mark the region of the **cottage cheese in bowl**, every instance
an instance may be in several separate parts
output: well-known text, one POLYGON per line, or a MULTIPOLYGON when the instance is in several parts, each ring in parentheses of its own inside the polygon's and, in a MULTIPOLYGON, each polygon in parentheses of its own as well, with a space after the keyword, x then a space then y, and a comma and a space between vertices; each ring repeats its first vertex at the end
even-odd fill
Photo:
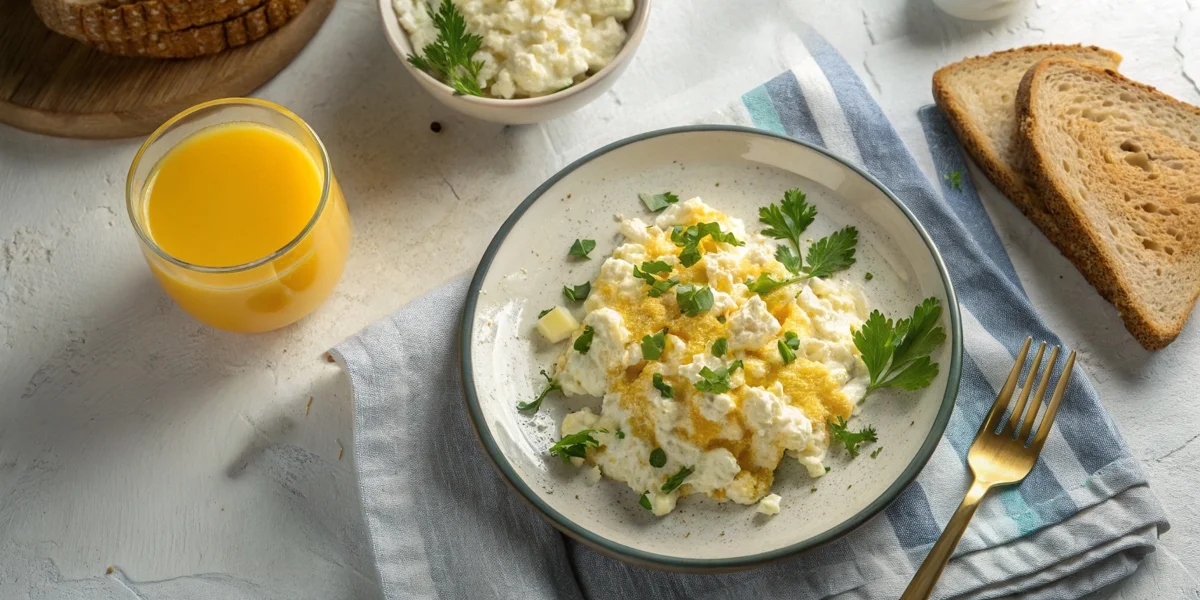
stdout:
MULTIPOLYGON (((508 99, 543 96, 568 88, 608 65, 623 47, 628 36, 623 24, 634 12, 634 0, 457 0, 453 1, 465 19, 468 32, 483 36, 482 46, 472 59, 484 63, 478 77, 479 88, 492 97, 508 99)), ((392 0, 397 19, 410 38, 412 47, 419 52, 439 36, 432 17, 437 7, 429 4, 432 0, 392 0)))

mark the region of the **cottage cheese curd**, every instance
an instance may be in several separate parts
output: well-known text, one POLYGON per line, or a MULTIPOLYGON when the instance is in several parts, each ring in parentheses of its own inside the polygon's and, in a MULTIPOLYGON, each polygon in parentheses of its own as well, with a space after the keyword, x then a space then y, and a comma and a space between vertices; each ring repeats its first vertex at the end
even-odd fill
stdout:
POLYGON ((746 280, 768 274, 781 281, 790 275, 774 257, 776 242, 757 234, 748 234, 742 221, 719 212, 696 198, 669 206, 649 225, 638 219, 622 219, 621 230, 626 240, 606 259, 584 305, 587 315, 571 338, 572 344, 589 324, 594 333, 589 351, 584 355, 569 345, 558 360, 556 374, 565 394, 603 397, 599 414, 587 409, 567 415, 561 427, 563 436, 590 429, 599 445, 574 462, 632 487, 656 516, 670 513, 680 496, 701 493, 717 500, 759 505, 759 513, 777 514, 781 497, 770 493, 775 470, 786 454, 802 463, 813 478, 825 474, 823 462, 829 443, 826 421, 839 417, 848 419, 865 393, 869 375, 853 343, 853 333, 867 318, 867 302, 854 284, 816 278, 783 286, 763 297, 749 291, 746 280), (709 286, 713 296, 712 308, 696 316, 682 315, 675 288, 655 298, 648 295, 649 284, 633 274, 648 261, 664 262, 680 285, 709 286), (680 261, 681 248, 671 239, 671 227, 715 222, 744 245, 702 239, 700 260, 687 268, 680 261), (645 360, 641 340, 667 328, 659 359, 645 360), (777 345, 789 331, 798 337, 795 361, 785 364, 777 345), (727 388, 702 391, 707 373, 729 372, 727 388), (649 457, 657 447, 665 451, 665 465, 652 466, 649 457), (663 486, 683 471, 683 485, 665 491, 663 486), (716 357, 712 344, 723 337, 728 349, 716 357), (656 378, 672 388, 669 397, 655 383, 656 378))
MULTIPOLYGON (((588 74, 597 72, 612 61, 625 43, 627 35, 622 23, 631 17, 634 7, 633 0, 453 0, 466 21, 468 30, 483 37, 482 47, 473 58, 484 63, 478 75, 478 86, 492 96, 506 99, 546 95, 563 89, 586 78, 588 74)), ((438 0, 393 0, 393 6, 399 22, 409 35, 415 52, 420 53, 423 48, 436 40, 438 34, 432 18, 438 0)))

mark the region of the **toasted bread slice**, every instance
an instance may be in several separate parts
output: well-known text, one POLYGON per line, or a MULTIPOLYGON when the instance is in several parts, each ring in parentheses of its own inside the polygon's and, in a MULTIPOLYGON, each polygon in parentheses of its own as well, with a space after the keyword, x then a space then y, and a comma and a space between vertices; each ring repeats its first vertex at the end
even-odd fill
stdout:
POLYGON ((1037 63, 1023 78, 1017 94, 1020 148, 1025 152, 1027 173, 1060 227, 1074 263, 1096 289, 1116 307, 1130 332, 1148 349, 1163 348, 1178 336, 1200 294, 1200 109, 1108 70, 1087 66, 1074 61, 1052 59, 1037 63))
POLYGON ((1027 70, 1041 60, 1053 57, 1064 57, 1106 68, 1116 69, 1122 59, 1119 54, 1093 46, 1067 45, 1038 45, 1019 48, 967 59, 941 68, 933 75, 933 93, 936 103, 945 113, 967 151, 993 182, 1056 245, 1063 248, 1056 223, 1047 212, 1038 194, 1028 185, 1023 173, 1022 161, 1016 149, 1017 123, 1014 102, 1021 79, 1027 70))

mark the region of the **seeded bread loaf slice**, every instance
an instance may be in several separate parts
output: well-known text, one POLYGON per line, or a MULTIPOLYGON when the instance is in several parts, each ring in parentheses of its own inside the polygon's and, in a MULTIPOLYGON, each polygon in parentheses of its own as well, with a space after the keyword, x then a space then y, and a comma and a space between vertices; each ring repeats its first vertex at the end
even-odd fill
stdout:
POLYGON ((1093 46, 1069 45, 1037 45, 1013 49, 967 59, 941 68, 933 75, 933 93, 936 103, 945 113, 967 151, 992 181, 1058 247, 1063 248, 1056 223, 1046 210, 1037 192, 1030 187, 1023 174, 1021 158, 1016 149, 1017 124, 1014 101, 1021 78, 1029 68, 1041 60, 1053 57, 1064 57, 1106 68, 1116 69, 1122 59, 1119 54, 1093 46))
POLYGON ((1200 294, 1200 109, 1106 69, 1095 68, 1074 61, 1050 59, 1038 63, 1024 75, 1018 90, 1019 148, 1025 153, 1027 173, 1060 227, 1071 259, 1092 285, 1116 307, 1129 331, 1148 349, 1164 348, 1180 333, 1200 294))

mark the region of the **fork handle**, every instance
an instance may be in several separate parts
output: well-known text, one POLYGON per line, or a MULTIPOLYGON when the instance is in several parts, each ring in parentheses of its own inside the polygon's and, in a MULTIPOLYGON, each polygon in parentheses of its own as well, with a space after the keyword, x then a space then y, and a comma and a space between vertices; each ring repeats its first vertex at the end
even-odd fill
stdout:
POLYGON ((917 571, 900 600, 926 600, 931 596, 936 584, 981 501, 991 485, 975 479, 957 510, 917 571))

